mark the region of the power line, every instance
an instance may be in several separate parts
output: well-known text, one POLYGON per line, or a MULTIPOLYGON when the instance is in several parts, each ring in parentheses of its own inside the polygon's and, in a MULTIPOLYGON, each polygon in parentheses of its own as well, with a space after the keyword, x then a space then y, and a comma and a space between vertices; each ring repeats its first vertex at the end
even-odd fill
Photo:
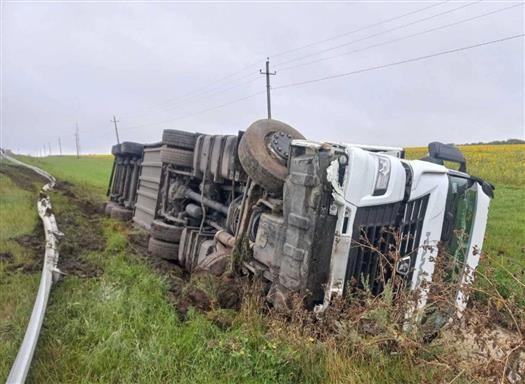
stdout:
POLYGON ((488 12, 479 15, 464 19, 451 23, 439 26, 415 33, 376 44, 371 45, 340 54, 324 57, 318 59, 303 63, 288 66, 278 69, 281 71, 285 71, 290 69, 309 65, 328 60, 356 53, 365 51, 369 49, 384 46, 396 42, 402 41, 410 38, 420 36, 435 31, 444 29, 491 15, 523 5, 523 3, 518 3, 513 5, 488 12))
POLYGON ((371 71, 382 69, 399 65, 423 60, 439 56, 453 53, 467 50, 488 45, 499 43, 525 36, 524 34, 515 35, 506 37, 495 40, 483 42, 473 45, 457 48, 426 55, 395 62, 371 67, 344 73, 323 77, 309 80, 281 85, 273 88, 274 90, 309 84, 322 81, 348 76, 371 71))
MULTIPOLYGON (((441 2, 427 6, 387 19, 374 23, 340 34, 318 41, 284 51, 282 51, 270 56, 275 57, 281 56, 307 48, 316 45, 330 41, 374 27, 412 15, 416 14, 441 5, 452 0, 446 0, 441 2)), ((224 81, 232 78, 239 74, 244 72, 260 62, 256 61, 230 74, 213 81, 206 85, 179 97, 167 101, 150 107, 145 110, 147 112, 162 106, 171 104, 175 102, 177 106, 189 98, 193 98, 209 92, 212 85, 224 82, 224 81)), ((247 77, 245 76, 235 80, 238 81, 247 77)), ((228 88, 222 91, 230 90, 232 88, 228 88)), ((248 77, 252 76, 251 73, 248 77)), ((219 91, 213 93, 219 93, 219 91)))
POLYGON ((211 86, 210 85, 222 82, 226 80, 230 79, 238 74, 242 73, 251 68, 259 62, 255 62, 253 63, 248 65, 235 72, 232 73, 216 80, 212 81, 207 85, 203 87, 197 89, 173 100, 171 101, 176 101, 180 99, 181 98, 185 98, 193 95, 203 90, 207 89, 211 86))
POLYGON ((440 6, 450 1, 451 0, 447 0, 438 3, 432 4, 428 6, 406 13, 387 19, 374 23, 346 32, 318 41, 306 44, 305 45, 280 52, 270 56, 273 58, 287 54, 293 52, 314 46, 315 45, 322 44, 346 36, 366 30, 380 25, 386 23, 393 21, 415 14, 422 12, 435 7, 440 6))
POLYGON ((128 128, 128 130, 149 126, 153 125, 157 125, 180 120, 197 115, 210 111, 217 109, 239 102, 256 96, 266 92, 267 91, 261 91, 256 93, 240 98, 232 100, 228 102, 192 113, 185 115, 180 116, 172 119, 167 119, 162 121, 151 123, 138 125, 128 128))
MULTIPOLYGON (((240 83, 232 86, 225 84, 215 87, 209 88, 211 89, 202 90, 186 97, 181 97, 180 100, 176 99, 158 104, 142 110, 142 113, 149 114, 153 112, 157 112, 161 110, 170 110, 179 109, 183 105, 187 103, 194 103, 203 99, 202 95, 205 96, 204 99, 208 99, 211 95, 224 92, 237 87, 253 82, 258 76, 258 72, 253 72, 237 79, 234 81, 239 81, 248 78, 254 78, 254 80, 249 81, 240 83)), ((127 117, 140 116, 140 114, 132 114, 127 117)))
POLYGON ((354 40, 331 47, 312 53, 299 57, 288 60, 277 64, 278 66, 301 60, 327 52, 337 49, 375 37, 389 33, 398 30, 426 21, 430 20, 434 18, 442 16, 456 11, 479 3, 484 0, 479 0, 474 2, 469 3, 429 16, 392 28, 379 32, 354 40))
MULTIPOLYGON (((386 68, 409 63, 423 60, 439 56, 467 50, 488 45, 499 43, 518 38, 523 37, 525 34, 519 34, 511 36, 489 41, 482 42, 477 44, 438 52, 431 54, 420 56, 399 61, 365 68, 349 72, 328 76, 304 81, 285 84, 280 86, 274 87, 272 89, 276 90, 318 82, 357 74, 386 68)), ((257 96, 266 92, 267 91, 260 91, 244 97, 232 100, 228 102, 178 117, 161 121, 133 126, 129 128, 130 130, 153 125, 157 125, 181 120, 198 115, 230 105, 257 96)), ((78 152, 78 143, 77 145, 77 154, 78 152)), ((77 144, 78 142, 78 135, 77 137, 77 144)))
POLYGON ((213 90, 207 94, 194 100, 191 100, 185 103, 179 103, 169 108, 165 108, 164 111, 171 111, 179 109, 184 106, 188 104, 192 104, 201 101, 206 100, 211 98, 217 94, 223 93, 236 88, 252 83, 259 79, 259 73, 253 73, 248 77, 254 77, 250 80, 233 85, 229 86, 225 88, 221 87, 219 89, 213 90))

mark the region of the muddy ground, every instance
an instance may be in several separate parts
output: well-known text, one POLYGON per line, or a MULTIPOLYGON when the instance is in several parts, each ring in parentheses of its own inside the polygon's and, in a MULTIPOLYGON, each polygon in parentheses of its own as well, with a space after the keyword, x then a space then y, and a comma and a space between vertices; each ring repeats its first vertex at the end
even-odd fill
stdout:
MULTIPOLYGON (((55 190, 66 198, 66 206, 54 206, 58 228, 64 235, 59 244, 59 268, 67 275, 82 277, 98 277, 102 272, 101 268, 86 260, 82 256, 83 252, 104 250, 105 244, 101 224, 100 208, 95 204, 78 198, 72 190, 73 186, 69 183, 63 182, 57 182, 55 190)), ((31 232, 11 239, 30 252, 31 259, 23 263, 15 263, 13 255, 8 252, 0 253, 0 261, 6 263, 6 270, 10 273, 18 272, 29 273, 38 273, 42 268, 45 249, 45 238, 42 224, 39 219, 31 232)), ((8 177, 20 188, 35 194, 35 204, 41 186, 47 183, 47 179, 24 167, 1 163, 0 172, 8 177)), ((51 200, 53 205, 53 196, 51 200)))
POLYGON ((128 233, 130 249, 158 273, 165 277, 168 283, 167 298, 182 319, 186 318, 187 311, 192 307, 209 314, 209 318, 217 325, 222 328, 228 327, 230 323, 229 319, 218 314, 215 310, 236 310, 240 308, 245 286, 245 282, 225 276, 218 277, 205 273, 190 275, 174 262, 150 255, 147 250, 148 238, 147 232, 141 229, 133 228, 128 233))
POLYGON ((18 166, 12 165, 6 162, 0 162, 0 173, 10 178, 19 188, 30 191, 38 191, 44 184, 48 183, 48 180, 42 176, 27 168, 18 166))
MULTIPOLYGON (((59 243, 59 269, 67 276, 74 276, 84 278, 96 278, 104 272, 101 267, 87 260, 82 256, 87 252, 103 252, 106 246, 102 226, 104 218, 104 210, 102 204, 80 197, 75 191, 75 185, 66 181, 57 180, 51 199, 59 230, 65 234, 59 243), (52 196, 59 193, 67 203, 58 202, 52 196)), ((165 277, 168 283, 167 299, 184 320, 188 309, 192 306, 199 310, 207 312, 216 309, 238 309, 241 303, 242 291, 242 282, 225 277, 217 278, 207 275, 195 276, 191 279, 176 263, 149 255, 147 250, 148 238, 147 232, 130 226, 127 230, 130 257, 136 257, 149 265, 158 273, 165 277)), ((38 220, 31 233, 11 239, 30 251, 31 261, 24 263, 14 263, 13 255, 8 252, 0 253, 0 262, 6 263, 6 270, 10 273, 39 273, 42 268, 45 241, 42 223, 38 220)), ((20 188, 35 194, 35 202, 40 187, 48 182, 45 178, 26 168, 7 164, 1 164, 0 172, 7 176, 20 188)), ((228 321, 221 317, 213 315, 213 319, 220 327, 228 326, 228 321)))

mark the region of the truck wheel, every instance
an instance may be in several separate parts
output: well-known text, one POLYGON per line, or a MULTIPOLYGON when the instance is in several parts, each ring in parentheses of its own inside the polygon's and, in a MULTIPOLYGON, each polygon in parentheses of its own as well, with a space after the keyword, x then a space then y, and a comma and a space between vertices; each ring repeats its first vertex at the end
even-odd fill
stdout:
POLYGON ((197 135, 193 133, 177 130, 167 129, 163 131, 162 138, 162 143, 179 148, 181 148, 193 150, 195 146, 197 135))
POLYGON ((113 144, 111 151, 112 155, 116 156, 121 154, 120 147, 120 145, 118 144, 114 145, 113 144))
POLYGON ((178 256, 178 251, 179 247, 178 244, 163 241, 150 237, 148 244, 148 250, 152 255, 168 260, 177 260, 178 256))
POLYGON ((170 148, 164 145, 161 149, 160 156, 161 162, 167 164, 172 164, 178 166, 189 168, 192 168, 193 164, 193 152, 187 150, 175 148, 170 148))
POLYGON ((117 204, 111 201, 110 201, 105 204, 105 206, 104 211, 106 215, 107 216, 111 216, 111 212, 114 207, 118 206, 117 204))
POLYGON ((128 221, 132 219, 133 215, 133 211, 130 209, 125 208, 117 205, 115 205, 111 210, 111 214, 110 212, 111 218, 112 218, 123 221, 128 221))
POLYGON ((292 139, 304 139, 304 136, 298 131, 286 124, 277 120, 269 119, 263 119, 255 122, 248 128, 242 137, 238 149, 238 153, 239 159, 243 168, 248 175, 254 182, 270 192, 278 192, 282 191, 283 184, 288 172, 286 164, 289 153, 289 146, 292 139))
POLYGON ((141 144, 133 142, 123 142, 120 147, 121 154, 125 155, 140 156, 142 155, 143 151, 143 144, 141 144))
POLYGON ((178 226, 167 224, 160 220, 154 220, 151 225, 150 229, 150 233, 151 237, 155 238, 155 239, 173 243, 179 243, 180 241, 181 235, 184 228, 178 226))

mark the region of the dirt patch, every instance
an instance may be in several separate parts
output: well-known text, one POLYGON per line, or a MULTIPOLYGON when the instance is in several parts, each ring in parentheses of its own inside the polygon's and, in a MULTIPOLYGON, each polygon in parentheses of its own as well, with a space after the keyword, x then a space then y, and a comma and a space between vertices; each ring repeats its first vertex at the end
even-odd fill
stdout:
POLYGON ((44 241, 45 237, 41 222, 40 221, 36 223, 31 234, 25 234, 18 237, 11 239, 16 241, 19 245, 27 249, 33 250, 35 254, 39 254, 39 255, 43 254, 45 250, 45 246, 44 241))
POLYGON ((11 262, 13 259, 13 255, 8 251, 6 252, 0 252, 0 262, 11 262))
POLYGON ((103 274, 103 269, 94 264, 83 260, 75 259, 77 260, 68 260, 60 265, 60 270, 66 274, 84 278, 98 277, 103 274))
POLYGON ((217 302, 219 307, 223 309, 230 309, 239 310, 241 306, 242 302, 242 296, 244 288, 243 283, 239 279, 235 279, 227 277, 222 277, 219 281, 216 287, 217 302))
POLYGON ((71 198, 77 199, 77 195, 72 191, 73 184, 66 181, 56 181, 54 189, 61 192, 64 196, 71 198))
POLYGON ((191 281, 190 275, 181 268, 177 263, 150 255, 147 250, 149 234, 145 230, 139 229, 131 229, 128 233, 128 237, 131 248, 138 257, 149 265, 158 273, 166 278, 168 283, 168 287, 167 298, 182 319, 185 319, 189 308, 193 307, 201 311, 206 312, 212 309, 216 305, 216 301, 215 297, 191 281))
POLYGON ((64 237, 59 241, 59 268, 66 274, 84 278, 89 277, 99 277, 103 272, 102 268, 84 259, 82 256, 85 252, 102 251, 105 247, 105 241, 101 227, 101 217, 91 214, 89 210, 84 210, 85 204, 77 204, 81 200, 70 199, 74 205, 73 208, 60 212, 56 216, 57 224, 60 230, 64 233, 64 237))
POLYGON ((0 164, 0 174, 6 175, 8 177, 14 182, 16 186, 22 189, 32 191, 38 191, 44 184, 49 183, 47 179, 28 168, 20 166, 9 164, 3 161, 0 164))
POLYGON ((73 186, 74 188, 74 184, 68 181, 61 180, 57 180, 55 184, 55 189, 58 190, 70 190, 73 186))
POLYGON ((192 306, 202 311, 207 311, 211 309, 211 301, 207 294, 203 290, 196 287, 190 284, 188 284, 184 290, 181 298, 177 302, 177 309, 179 313, 185 316, 190 306, 192 306))
MULTIPOLYGON (((70 182, 58 180, 55 185, 55 190, 67 198, 69 204, 65 206, 55 206, 58 229, 66 235, 59 242, 59 268, 66 274, 81 277, 93 277, 100 276, 103 272, 100 267, 86 260, 82 256, 85 252, 94 251, 102 251, 105 247, 105 241, 101 226, 102 213, 99 204, 79 197, 74 191, 74 185, 70 182)), ((43 263, 45 248, 45 237, 41 221, 39 219, 31 233, 11 239, 26 249, 30 250, 33 257, 28 263, 12 263, 13 259, 12 255, 5 253, 1 253, 0 260, 7 263, 6 270, 10 272, 21 272, 31 273, 41 271, 43 263)), ((48 180, 28 168, 13 165, 2 162, 0 166, 0 173, 6 175, 20 188, 36 193, 44 183, 48 180)))
POLYGON ((64 196, 72 200, 73 203, 79 207, 82 213, 88 216, 97 215, 102 215, 104 211, 101 205, 90 200, 84 199, 79 197, 74 191, 74 184, 66 181, 57 181, 55 185, 54 189, 59 192, 64 196))
POLYGON ((149 234, 144 230, 140 229, 131 229, 128 233, 129 244, 136 255, 149 265, 158 273, 166 278, 168 283, 167 299, 184 321, 190 306, 209 315, 213 322, 222 328, 228 327, 231 322, 228 315, 222 314, 221 311, 239 310, 241 306, 245 283, 241 278, 234 279, 227 276, 218 277, 204 272, 196 273, 191 276, 175 262, 150 255, 147 250, 149 234))
POLYGON ((16 237, 10 239, 29 251, 31 258, 28 262, 22 263, 8 264, 15 258, 9 253, 12 256, 4 261, 8 262, 6 269, 9 272, 17 272, 34 273, 42 270, 45 248, 45 237, 42 226, 40 221, 38 221, 30 234, 26 234, 16 237))

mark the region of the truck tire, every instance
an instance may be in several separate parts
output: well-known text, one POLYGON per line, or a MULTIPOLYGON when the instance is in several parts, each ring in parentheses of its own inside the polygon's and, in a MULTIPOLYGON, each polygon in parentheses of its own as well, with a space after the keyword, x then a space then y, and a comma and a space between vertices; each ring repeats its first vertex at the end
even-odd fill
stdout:
POLYGON ((114 202, 110 201, 105 204, 104 211, 106 215, 107 216, 111 216, 111 212, 114 207, 117 206, 119 206, 114 202))
POLYGON ((162 135, 162 142, 167 145, 179 148, 188 149, 193 150, 195 146, 197 135, 194 133, 179 130, 165 129, 162 135))
POLYGON ((182 167, 192 168, 193 164, 193 151, 183 150, 185 149, 171 148, 164 145, 161 149, 160 156, 161 162, 167 164, 171 164, 182 167))
POLYGON ((160 240, 173 243, 179 243, 180 241, 181 235, 184 228, 177 226, 168 224, 160 220, 154 220, 151 225, 150 229, 150 233, 151 237, 160 240))
POLYGON ((238 155, 242 166, 246 173, 254 182, 270 192, 281 192, 288 171, 284 160, 279 160, 275 154, 271 153, 267 143, 273 133, 281 133, 291 139, 304 139, 303 135, 295 129, 280 121, 271 119, 263 119, 255 122, 248 128, 242 137, 238 149, 238 155))
POLYGON ((110 213, 111 217, 112 218, 123 221, 128 221, 132 219, 133 215, 133 211, 130 209, 125 208, 118 205, 114 205, 116 206, 113 206, 110 213))
POLYGON ((120 147, 120 145, 118 144, 114 145, 113 144, 111 151, 112 155, 116 156, 121 154, 120 147))
POLYGON ((178 256, 179 248, 178 244, 167 242, 150 237, 148 244, 148 250, 152 255, 168 260, 177 260, 178 256))
POLYGON ((126 155, 137 156, 141 156, 143 152, 143 144, 132 142, 125 142, 121 143, 120 148, 121 154, 126 155))

